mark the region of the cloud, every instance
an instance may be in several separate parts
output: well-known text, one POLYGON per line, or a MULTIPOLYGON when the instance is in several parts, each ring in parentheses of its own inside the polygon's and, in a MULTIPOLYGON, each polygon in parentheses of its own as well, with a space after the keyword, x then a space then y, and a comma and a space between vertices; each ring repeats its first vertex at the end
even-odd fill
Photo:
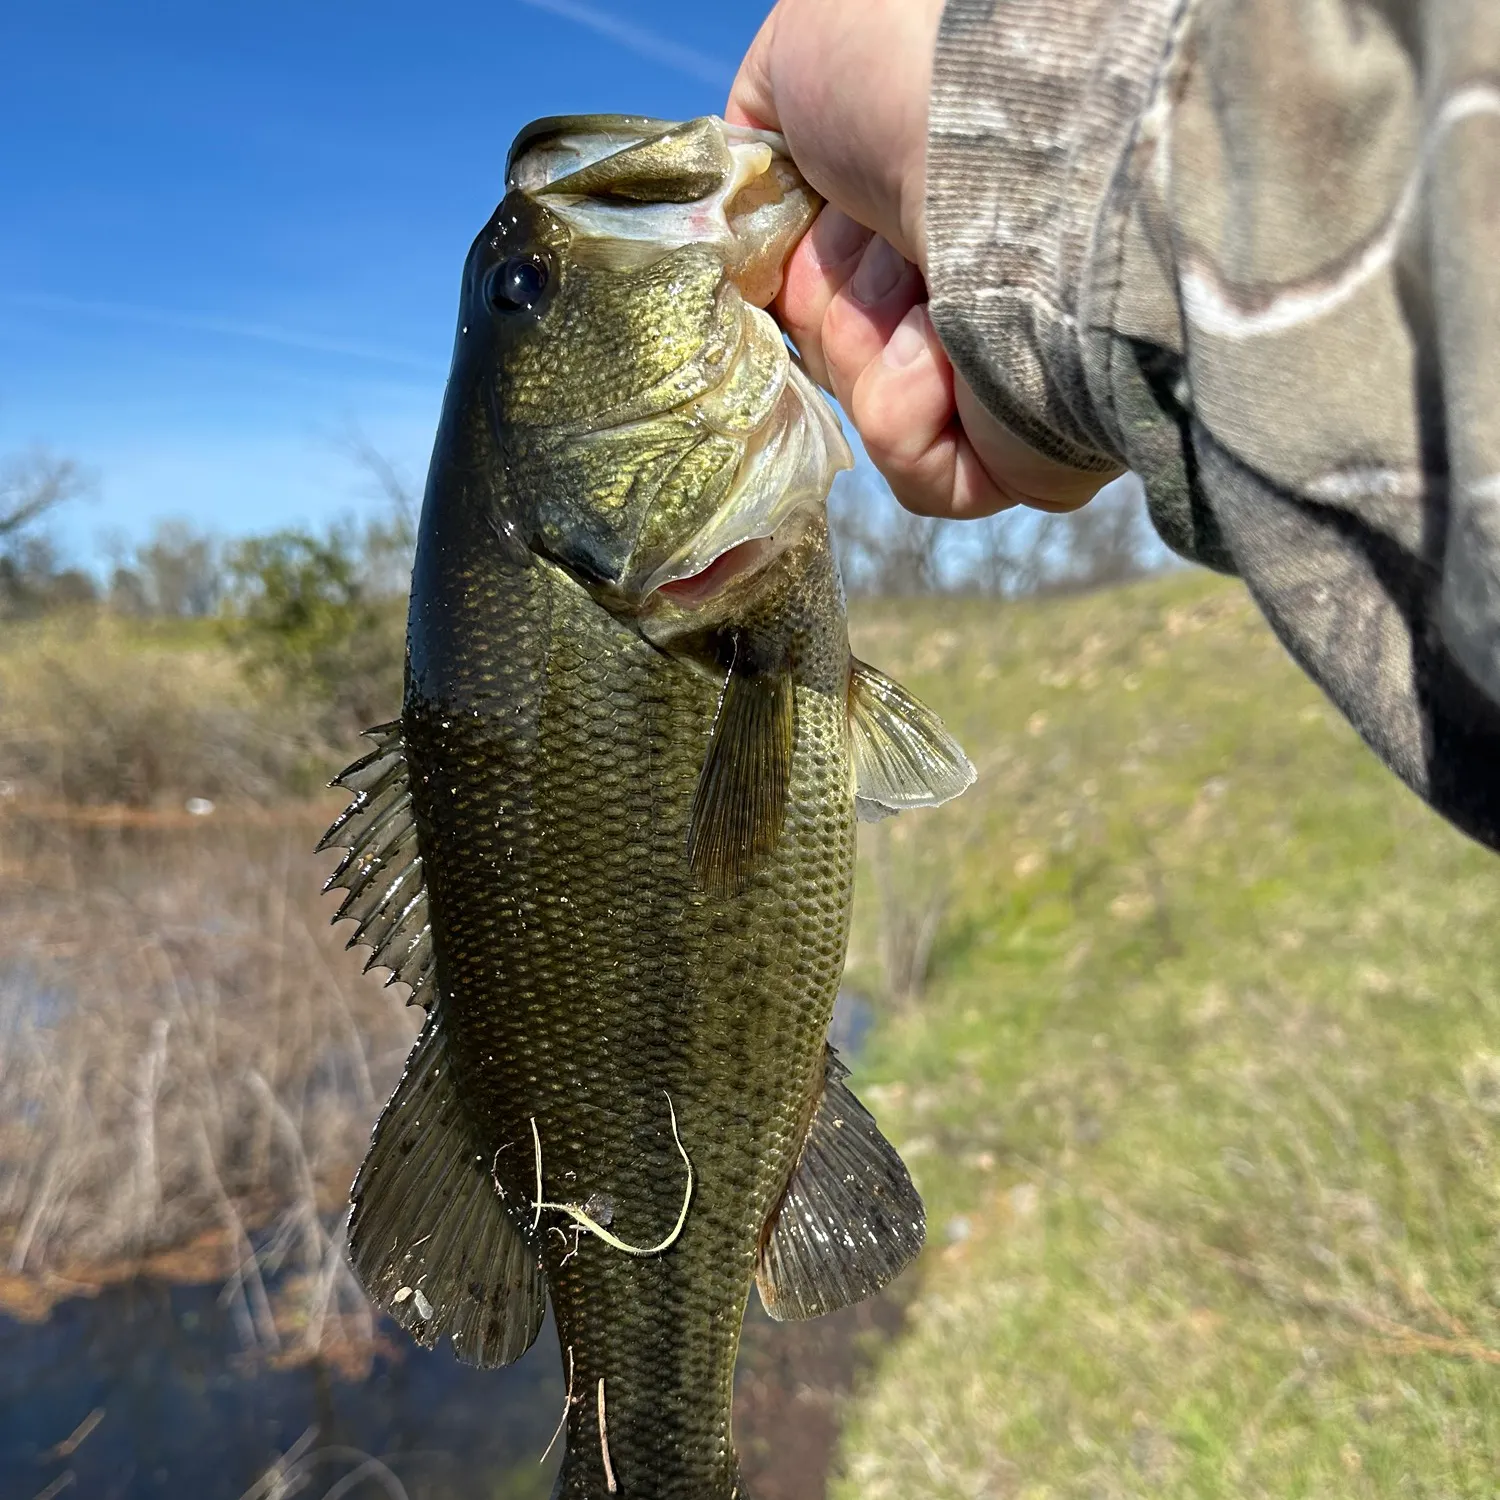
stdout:
POLYGON ((637 54, 672 70, 727 92, 734 79, 736 69, 721 59, 699 52, 579 0, 520 0, 524 4, 587 28, 637 54))
POLYGON ((174 309, 108 301, 93 301, 47 293, 6 293, 1 300, 12 306, 89 317, 98 317, 273 344, 282 347, 407 368, 429 374, 443 372, 433 361, 406 352, 270 324, 235 320, 174 309))

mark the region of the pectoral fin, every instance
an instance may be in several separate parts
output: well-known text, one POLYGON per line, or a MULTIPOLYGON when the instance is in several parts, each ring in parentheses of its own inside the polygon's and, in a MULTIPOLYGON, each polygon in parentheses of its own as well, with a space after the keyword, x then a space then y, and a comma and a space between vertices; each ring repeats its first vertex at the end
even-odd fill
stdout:
POLYGON ((890 1282, 921 1249, 925 1238, 925 1215, 921 1200, 901 1159, 845 1083, 847 1070, 829 1047, 824 1090, 791 1180, 760 1252, 756 1280, 765 1309, 777 1320, 805 1320, 863 1300, 890 1282))
POLYGON ((484 1368, 508 1364, 519 1358, 537 1337, 545 1311, 545 1279, 537 1255, 507 1215, 490 1175, 490 1163, 477 1153, 453 1092, 439 1017, 432 1016, 415 1045, 401 1081, 375 1128, 372 1145, 353 1187, 349 1237, 351 1261, 370 1298, 428 1349, 448 1333, 461 1360, 484 1368))
POLYGON ((341 888, 347 893, 333 920, 351 919, 358 923, 346 946, 369 945, 372 949, 364 969, 384 966, 391 971, 386 983, 405 982, 412 987, 408 1003, 430 1005, 435 995, 433 949, 421 856, 418 852, 403 737, 399 720, 366 731, 377 748, 344 770, 332 784, 350 790, 353 799, 322 838, 317 848, 343 847, 347 851, 323 889, 341 888))
POLYGON ((738 893, 777 848, 787 809, 795 735, 795 689, 789 670, 755 670, 737 662, 729 671, 693 800, 687 846, 690 867, 702 886, 715 896, 738 893))
POLYGON ((962 793, 977 777, 973 766, 936 714, 885 675, 861 661, 852 660, 848 702, 851 746, 856 778, 856 808, 861 821, 874 821, 910 808, 939 805, 962 793))

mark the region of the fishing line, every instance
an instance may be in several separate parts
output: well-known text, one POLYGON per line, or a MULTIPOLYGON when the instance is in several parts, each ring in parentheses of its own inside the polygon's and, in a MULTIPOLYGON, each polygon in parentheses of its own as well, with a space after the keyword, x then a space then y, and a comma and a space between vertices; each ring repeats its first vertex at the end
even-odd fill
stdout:
POLYGON ((564 1430, 574 1399, 573 1393, 574 1365, 573 1347, 568 1345, 568 1378, 563 1413, 556 1428, 538 1463, 544 1463, 564 1430))
POLYGON ((687 1173, 683 1202, 675 1226, 659 1244, 648 1247, 634 1246, 614 1235, 578 1205, 543 1201, 542 1147, 535 1116, 529 1118, 534 1141, 536 1176, 536 1196, 532 1229, 534 1234, 544 1209, 566 1213, 582 1228, 593 1234, 609 1246, 634 1257, 645 1258, 661 1254, 675 1243, 684 1228, 694 1188, 694 1174, 691 1161, 681 1140, 674 1106, 669 1093, 664 1090, 668 1103, 673 1137, 687 1173))

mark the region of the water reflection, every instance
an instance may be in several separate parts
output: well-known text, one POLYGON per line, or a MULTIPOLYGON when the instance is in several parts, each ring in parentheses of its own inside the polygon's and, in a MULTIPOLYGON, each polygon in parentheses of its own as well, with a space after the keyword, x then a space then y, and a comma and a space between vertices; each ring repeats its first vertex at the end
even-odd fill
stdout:
MULTIPOLYGON (((316 897, 322 866, 307 853, 317 829, 268 820, 180 830, 9 819, 0 851, 0 900, 12 938, 0 968, 0 1269, 0 1292, 44 1288, 58 1271, 73 1279, 221 1236, 220 1252, 161 1275, 208 1281, 255 1239, 251 1265, 273 1284, 284 1348, 301 1347, 303 1332, 365 1313, 359 1293, 326 1274, 343 1266, 342 1246, 330 1234, 379 1107, 400 1072, 417 1019, 348 963, 316 897)), ((563 1406, 556 1338, 549 1325, 525 1360, 507 1371, 470 1371, 445 1347, 429 1355, 391 1328, 389 1350, 358 1380, 326 1362, 283 1368, 243 1353, 254 1319, 219 1287, 140 1279, 57 1305, 40 1325, 0 1319, 0 1500, 290 1500, 546 1500, 559 1455, 538 1464, 563 1406), (282 1481, 256 1485, 281 1460, 282 1481)), ((760 1500, 821 1500, 858 1333, 881 1327, 879 1303, 807 1325, 775 1325, 752 1313, 739 1372, 735 1422, 749 1490, 760 1500)), ((841 997, 832 1036, 847 1058, 856 1053, 872 1016, 862 1000, 841 997)))
MULTIPOLYGON (((446 1347, 427 1354, 392 1329, 392 1354, 377 1357, 368 1378, 351 1381, 323 1363, 285 1370, 243 1358, 238 1332, 216 1289, 135 1282, 57 1305, 48 1321, 36 1326, 0 1319, 0 1500, 32 1500, 40 1494, 107 1500, 238 1500, 287 1452, 301 1444, 301 1463, 312 1475, 295 1493, 321 1498, 345 1478, 342 1500, 400 1496, 425 1500, 545 1500, 558 1456, 538 1464, 561 1409, 564 1394, 550 1324, 527 1359, 504 1371, 475 1371, 460 1364, 446 1347), (381 1458, 401 1488, 373 1469, 356 1479, 362 1454, 381 1458), (103 1414, 71 1452, 58 1451, 95 1410, 103 1414)), ((294 1493, 286 1486, 261 1491, 268 1500, 294 1493)))
MULTIPOLYGON (((561 1412, 564 1394, 551 1316, 532 1351, 508 1370, 477 1371, 459 1364, 446 1344, 429 1354, 388 1324, 389 1348, 358 1376, 323 1362, 287 1369, 244 1354, 237 1325, 218 1288, 138 1281, 58 1304, 45 1324, 24 1324, 0 1316, 0 1500, 183 1500, 460 1500, 546 1500, 561 1453, 540 1461, 561 1412)), ((898 1302, 884 1297, 806 1324, 773 1324, 752 1298, 736 1379, 735 1431, 748 1489, 760 1500, 822 1500, 838 1437, 840 1410, 861 1355, 899 1327, 898 1302)))

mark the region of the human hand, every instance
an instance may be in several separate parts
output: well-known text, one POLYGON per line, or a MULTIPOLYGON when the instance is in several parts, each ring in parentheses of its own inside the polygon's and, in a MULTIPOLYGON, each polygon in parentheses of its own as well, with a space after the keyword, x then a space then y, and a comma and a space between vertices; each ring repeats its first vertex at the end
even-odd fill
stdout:
POLYGON ((928 316, 926 283, 925 154, 932 61, 943 0, 778 0, 742 63, 725 112, 727 120, 781 131, 802 174, 829 202, 789 260, 775 309, 811 376, 835 394, 898 500, 917 513, 959 518, 979 517, 1018 504, 1059 512, 1084 505, 1114 474, 1084 473, 1048 459, 1018 439, 986 410, 950 362, 928 316))

